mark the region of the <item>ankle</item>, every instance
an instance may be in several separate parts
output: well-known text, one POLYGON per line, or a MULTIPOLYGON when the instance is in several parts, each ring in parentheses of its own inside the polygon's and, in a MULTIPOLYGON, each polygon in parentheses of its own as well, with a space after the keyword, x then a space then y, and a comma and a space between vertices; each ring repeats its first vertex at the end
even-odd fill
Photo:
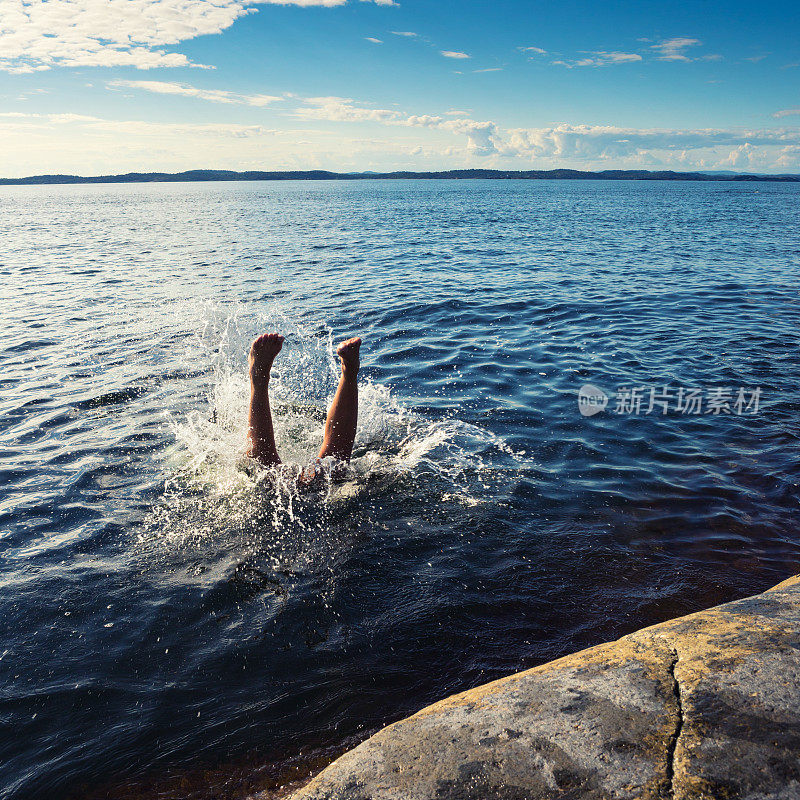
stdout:
POLYGON ((267 389, 271 375, 268 371, 266 374, 259 371, 251 370, 250 373, 250 385, 253 390, 262 389, 267 389))
POLYGON ((342 365, 341 375, 343 379, 348 380, 356 380, 359 370, 359 365, 342 365))
POLYGON ((248 369, 251 385, 266 384, 269 380, 274 359, 253 359, 251 355, 248 365, 248 369))

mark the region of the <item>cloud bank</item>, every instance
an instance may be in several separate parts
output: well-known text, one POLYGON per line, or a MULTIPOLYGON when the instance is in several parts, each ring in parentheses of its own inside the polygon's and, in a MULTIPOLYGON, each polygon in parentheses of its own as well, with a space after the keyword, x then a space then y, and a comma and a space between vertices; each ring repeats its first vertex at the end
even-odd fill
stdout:
POLYGON ((800 169, 800 129, 641 129, 610 126, 562 126, 534 129, 511 129, 498 149, 498 153, 537 161, 546 160, 574 164, 591 163, 596 165, 605 162, 608 167, 630 164, 651 168, 666 164, 681 169, 757 168, 795 170, 800 169))
MULTIPOLYGON (((346 4, 349 0, 1 0, 0 5, 0 70, 17 74, 41 71, 58 66, 74 67, 93 66, 105 67, 128 66, 139 68, 202 66, 191 62, 185 55, 163 49, 200 36, 221 33, 241 17, 256 12, 256 5, 269 4, 333 7, 346 4)), ((381 5, 395 5, 394 0, 364 0, 381 5)))
POLYGON ((624 168, 694 170, 728 169, 764 172, 800 172, 800 128, 765 129, 647 129, 592 125, 563 125, 550 127, 503 129, 491 121, 478 121, 465 116, 412 115, 393 109, 365 108, 345 98, 314 98, 285 98, 285 104, 296 103, 293 116, 313 122, 341 123, 320 127, 300 126, 287 131, 256 124, 210 123, 157 123, 133 120, 110 120, 75 114, 29 114, 17 112, 0 113, 0 136, 5 144, 0 156, 0 176, 17 176, 49 172, 96 174, 146 170, 175 171, 198 167, 240 169, 291 169, 322 168, 341 170, 441 169, 480 166, 507 169, 546 169, 565 166, 580 169, 624 168))
MULTIPOLYGON (((200 124, 111 120, 72 113, 36 114, 14 111, 0 113, 0 134, 5 146, 0 152, 0 174, 9 176, 47 171, 119 172, 121 155, 140 158, 130 169, 183 169, 200 166, 239 169, 273 169, 321 166, 330 169, 435 169, 482 166, 504 169, 541 169, 564 167, 583 169, 626 168, 692 170, 731 169, 764 172, 800 172, 800 127, 676 129, 564 124, 546 127, 503 127, 494 121, 474 119, 471 112, 452 109, 437 114, 408 112, 393 104, 388 107, 372 106, 347 97, 247 94, 177 82, 146 80, 115 80, 105 84, 109 90, 181 97, 199 102, 250 107, 250 122, 264 112, 284 118, 276 130, 257 124, 216 123, 200 124), (96 167, 85 164, 90 155, 96 167)), ((787 108, 772 115, 778 118, 800 113, 800 109, 787 108)))
MULTIPOLYGON (((460 155, 490 160, 492 166, 508 167, 512 163, 516 169, 534 168, 538 165, 573 166, 589 169, 614 168, 624 166, 631 168, 718 169, 755 169, 769 171, 800 171, 800 128, 772 129, 651 129, 596 125, 563 125, 551 127, 503 129, 492 121, 478 121, 468 117, 448 118, 452 112, 447 112, 444 116, 408 114, 396 109, 369 108, 355 103, 352 99, 335 97, 304 98, 293 114, 300 119, 368 123, 426 129, 453 134, 467 139, 460 155)), ((778 114, 800 113, 799 109, 789 109, 778 114)))

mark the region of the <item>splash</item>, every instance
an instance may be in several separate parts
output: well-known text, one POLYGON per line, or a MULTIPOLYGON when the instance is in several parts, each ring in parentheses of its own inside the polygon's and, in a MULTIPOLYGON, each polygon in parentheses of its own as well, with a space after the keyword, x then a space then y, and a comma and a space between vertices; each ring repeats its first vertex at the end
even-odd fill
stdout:
POLYGON ((359 385, 359 423, 352 461, 343 475, 339 464, 322 464, 321 477, 311 491, 298 487, 297 475, 314 460, 322 440, 326 411, 338 383, 339 367, 334 352, 334 332, 327 324, 303 324, 274 309, 262 315, 235 308, 209 307, 200 333, 187 353, 187 359, 211 365, 206 405, 183 414, 175 412, 168 418, 175 442, 166 461, 164 490, 145 527, 145 535, 176 545, 212 537, 239 538, 247 542, 313 532, 316 540, 357 502, 384 494, 400 485, 467 505, 477 505, 491 492, 501 462, 518 467, 526 458, 490 432, 452 417, 433 422, 405 409, 389 387, 365 378, 359 385), (245 359, 252 339, 265 330, 280 330, 286 341, 273 369, 270 390, 277 448, 285 464, 269 470, 243 458, 249 390, 245 359))

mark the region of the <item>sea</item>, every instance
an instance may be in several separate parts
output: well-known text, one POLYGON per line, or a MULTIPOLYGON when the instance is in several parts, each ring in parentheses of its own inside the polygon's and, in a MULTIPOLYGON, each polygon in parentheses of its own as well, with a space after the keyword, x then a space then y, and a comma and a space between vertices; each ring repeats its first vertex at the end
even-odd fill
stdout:
POLYGON ((0 793, 3 798, 229 798, 276 796, 376 730, 446 696, 667 619, 762 591, 800 568, 800 184, 726 181, 354 180, 1 187, 0 198, 0 793), (278 448, 285 463, 308 464, 316 454, 337 375, 335 343, 362 336, 359 432, 349 471, 304 493, 244 463, 247 395, 246 356, 252 338, 271 330, 286 336, 271 384, 278 448))

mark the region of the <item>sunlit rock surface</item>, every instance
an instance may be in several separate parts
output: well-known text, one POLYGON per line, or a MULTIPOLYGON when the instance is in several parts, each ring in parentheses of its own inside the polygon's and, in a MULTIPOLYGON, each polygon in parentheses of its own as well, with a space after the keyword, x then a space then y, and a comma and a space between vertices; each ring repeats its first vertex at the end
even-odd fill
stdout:
POLYGON ((800 798, 800 577, 795 577, 765 593, 668 622, 448 698, 386 728, 341 757, 293 796, 292 800, 530 800, 541 798, 661 798, 762 800, 800 798))

